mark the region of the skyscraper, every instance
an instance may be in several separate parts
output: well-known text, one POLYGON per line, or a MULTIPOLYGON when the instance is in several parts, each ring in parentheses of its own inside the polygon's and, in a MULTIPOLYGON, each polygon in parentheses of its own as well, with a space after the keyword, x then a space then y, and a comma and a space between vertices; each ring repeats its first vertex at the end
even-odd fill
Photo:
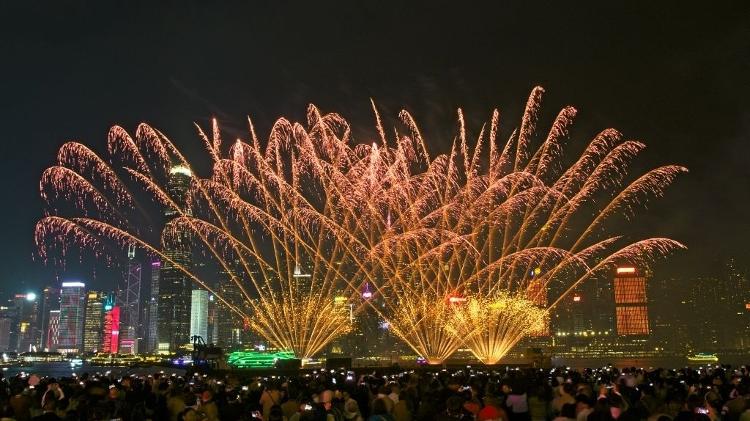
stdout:
POLYGON ((0 351, 15 351, 18 339, 17 329, 18 319, 17 309, 12 298, 7 303, 7 305, 0 306, 0 321, 3 326, 7 326, 7 329, 2 330, 0 336, 0 351))
MULTIPOLYGON (((190 328, 190 312, 192 296, 192 280, 181 270, 180 266, 189 269, 192 263, 190 242, 191 237, 188 231, 177 234, 174 242, 162 251, 167 259, 162 262, 159 278, 157 318, 158 343, 157 347, 159 352, 166 352, 173 351, 189 342, 190 328)), ((167 185, 167 190, 172 200, 184 211, 188 211, 187 196, 190 185, 192 174, 189 169, 180 165, 171 168, 167 185)), ((165 212, 165 218, 169 221, 181 215, 176 209, 168 208, 165 212)))
POLYGON ((59 346, 60 310, 50 310, 48 317, 48 326, 46 336, 45 350, 46 349, 51 352, 57 351, 59 346))
POLYGON ((38 298, 35 293, 31 292, 24 294, 16 294, 13 301, 14 303, 16 318, 15 326, 16 338, 15 349, 19 352, 26 352, 40 348, 40 336, 37 323, 38 319, 38 298))
POLYGON ((103 337, 102 340, 102 352, 107 353, 118 353, 120 344, 120 320, 121 310, 119 306, 115 305, 115 301, 113 297, 109 296, 105 302, 104 309, 103 337))
POLYGON ((40 326, 42 347, 47 348, 47 344, 49 343, 49 339, 47 335, 49 330, 49 323, 50 311, 60 309, 60 289, 48 286, 44 288, 41 299, 40 318, 41 319, 40 326))
POLYGON ((208 315, 209 295, 208 291, 199 289, 192 290, 191 308, 190 337, 199 336, 206 340, 208 339, 208 332, 207 325, 208 315))
POLYGON ((123 284, 118 291, 117 304, 121 306, 121 316, 120 325, 121 331, 120 344, 121 352, 133 354, 138 352, 138 342, 141 335, 140 312, 141 270, 142 268, 141 263, 135 259, 135 245, 130 245, 128 251, 128 270, 126 275, 123 280, 123 284))
POLYGON ((648 335, 650 332, 647 306, 646 285, 646 278, 638 274, 634 267, 618 267, 614 281, 614 290, 616 317, 616 331, 617 335, 648 335))
MULTIPOLYGON (((216 334, 214 335, 217 339, 216 344, 224 348, 230 349, 239 347, 243 341, 242 333, 243 325, 243 319, 227 305, 220 301, 216 304, 216 325, 215 323, 216 334)), ((219 295, 232 305, 241 306, 243 302, 243 298, 241 290, 235 283, 228 279, 219 282, 218 289, 219 295)))
POLYGON ((146 351, 151 353, 157 349, 158 341, 158 310, 159 288, 159 279, 161 263, 160 261, 155 261, 151 263, 151 289, 148 303, 147 332, 146 336, 147 340, 146 351))
POLYGON ((59 331, 59 340, 58 351, 64 353, 77 353, 82 349, 83 343, 83 332, 85 308, 85 284, 82 282, 63 282, 61 292, 59 331))
POLYGON ((0 308, 0 332, 7 332, 7 334, 0 335, 0 352, 11 351, 10 342, 10 337, 9 333, 12 331, 12 327, 13 321, 11 318, 6 316, 5 311, 8 309, 5 305, 0 308))
POLYGON ((104 304, 105 296, 104 292, 90 291, 87 294, 85 321, 84 323, 83 346, 83 351, 93 353, 101 351, 103 319, 104 319, 104 304))

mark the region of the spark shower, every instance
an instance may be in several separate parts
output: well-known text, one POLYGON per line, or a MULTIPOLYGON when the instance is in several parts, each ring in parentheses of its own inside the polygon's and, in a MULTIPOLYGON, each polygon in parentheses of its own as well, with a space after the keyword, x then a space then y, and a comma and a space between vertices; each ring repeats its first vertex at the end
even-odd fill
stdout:
POLYGON ((347 120, 335 113, 322 114, 314 105, 308 108, 306 125, 280 118, 262 142, 249 119, 249 138, 225 142, 215 121, 208 131, 196 128, 207 152, 196 166, 160 131, 141 123, 133 136, 117 125, 108 132, 106 159, 77 141, 66 143, 59 150, 56 164, 44 171, 39 184, 47 215, 36 224, 35 241, 43 259, 64 259, 72 246, 106 259, 132 244, 171 264, 243 318, 245 325, 279 348, 309 359, 352 328, 349 314, 335 298, 345 295, 356 312, 375 311, 399 338, 430 363, 441 363, 464 343, 483 363, 497 363, 523 336, 546 333, 548 313, 579 284, 596 275, 607 274, 620 262, 643 266, 683 245, 667 238, 630 239, 626 233, 616 232, 616 219, 631 218, 646 201, 659 196, 685 168, 673 165, 662 166, 633 179, 627 171, 644 144, 623 138, 615 129, 605 129, 586 144, 566 141, 577 110, 563 107, 545 135, 536 129, 543 88, 537 87, 531 92, 519 125, 505 142, 499 139, 500 112, 496 109, 471 140, 462 111, 458 109, 457 130, 450 152, 433 156, 413 117, 401 110, 397 127, 386 130, 373 103, 378 138, 375 142, 355 143, 347 120), (196 271, 172 260, 165 251, 189 237, 192 251, 212 260, 242 292, 243 302, 231 302, 196 271), (166 183, 176 168, 191 179, 185 197, 176 197, 166 183), (176 216, 165 222, 144 210, 143 197, 176 216), (565 152, 576 147, 583 151, 573 160, 565 152), (208 162, 211 169, 204 177, 197 170, 208 162))

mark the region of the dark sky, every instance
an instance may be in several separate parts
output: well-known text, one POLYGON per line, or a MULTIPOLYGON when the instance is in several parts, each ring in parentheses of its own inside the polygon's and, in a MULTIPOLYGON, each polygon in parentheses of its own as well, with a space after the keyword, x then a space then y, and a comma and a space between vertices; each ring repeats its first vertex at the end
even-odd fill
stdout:
POLYGON ((685 242, 690 249, 659 267, 664 276, 709 272, 717 263, 734 256, 741 266, 748 267, 750 182, 748 134, 750 127, 750 7, 700 2, 551 2, 447 2, 367 1, 319 2, 61 1, 5 0, 0 7, 0 190, 3 194, 0 292, 50 284, 58 271, 33 260, 32 230, 43 209, 38 194, 38 179, 64 141, 77 139, 99 150, 104 146, 108 127, 118 123, 132 130, 140 120, 155 125, 189 151, 200 147, 192 124, 217 115, 226 134, 245 136, 245 115, 252 115, 260 132, 265 134, 275 118, 284 115, 301 121, 307 103, 314 102, 327 111, 338 111, 351 120, 361 141, 375 136, 368 98, 373 97, 389 120, 403 107, 412 111, 435 150, 445 150, 454 132, 456 107, 463 106, 475 130, 499 106, 505 131, 516 126, 528 92, 537 83, 546 87, 545 115, 554 115, 564 104, 577 106, 579 113, 572 139, 582 144, 603 128, 614 127, 648 145, 638 170, 669 163, 683 164, 691 170, 637 221, 638 229, 685 242))

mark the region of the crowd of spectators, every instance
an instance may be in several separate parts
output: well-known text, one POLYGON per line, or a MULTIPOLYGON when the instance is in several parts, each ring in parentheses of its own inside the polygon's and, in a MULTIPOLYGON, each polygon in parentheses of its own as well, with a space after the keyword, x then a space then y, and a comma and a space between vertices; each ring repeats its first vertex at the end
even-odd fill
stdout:
POLYGON ((159 371, 149 375, 84 374, 57 379, 25 374, 0 378, 0 421, 59 420, 116 420, 213 421, 224 420, 303 421, 307 420, 334 421, 441 421, 450 420, 549 421, 668 420, 750 421, 750 370, 746 367, 715 366, 696 369, 618 369, 610 366, 597 369, 574 370, 569 368, 541 369, 522 368, 434 370, 424 369, 393 374, 370 372, 366 374, 343 370, 317 370, 290 376, 253 376, 246 373, 169 375, 159 371))

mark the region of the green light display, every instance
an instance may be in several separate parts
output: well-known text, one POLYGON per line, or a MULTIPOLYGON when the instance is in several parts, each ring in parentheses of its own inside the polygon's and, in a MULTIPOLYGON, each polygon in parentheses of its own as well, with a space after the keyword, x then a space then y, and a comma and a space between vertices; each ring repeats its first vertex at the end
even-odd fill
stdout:
POLYGON ((230 366, 237 368, 267 368, 274 367, 277 360, 295 359, 294 353, 289 351, 271 352, 247 351, 236 351, 229 354, 227 362, 230 366))

